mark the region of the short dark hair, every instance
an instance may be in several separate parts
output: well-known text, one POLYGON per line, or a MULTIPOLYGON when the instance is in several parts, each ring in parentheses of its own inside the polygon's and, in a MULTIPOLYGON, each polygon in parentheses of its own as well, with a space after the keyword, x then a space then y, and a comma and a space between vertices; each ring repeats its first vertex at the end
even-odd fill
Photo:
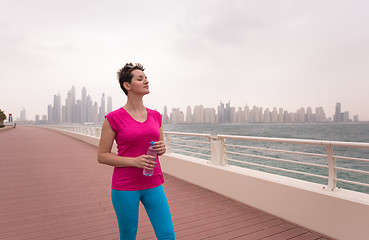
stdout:
POLYGON ((117 72, 117 77, 121 88, 127 96, 128 94, 128 93, 127 89, 124 88, 123 83, 126 82, 131 83, 132 78, 133 76, 132 71, 136 69, 143 71, 145 70, 141 64, 137 63, 134 65, 131 63, 127 63, 126 65, 117 72))

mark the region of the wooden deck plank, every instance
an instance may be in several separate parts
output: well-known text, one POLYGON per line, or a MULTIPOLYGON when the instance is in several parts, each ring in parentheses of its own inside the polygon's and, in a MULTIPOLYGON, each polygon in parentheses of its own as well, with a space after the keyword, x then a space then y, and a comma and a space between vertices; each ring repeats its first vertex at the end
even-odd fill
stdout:
MULTIPOLYGON (((110 190, 112 167, 98 164, 96 157, 96 147, 46 129, 20 126, 15 129, 0 132, 1 137, 6 140, 0 144, 0 177, 0 239, 12 240, 27 239, 79 239, 94 239, 98 240, 119 239, 117 223, 110 198, 110 190)), ((298 240, 323 239, 329 239, 320 234, 310 231, 251 207, 232 200, 228 198, 165 174, 166 183, 163 185, 167 196, 171 211, 177 239, 223 239, 294 239, 298 240)), ((140 218, 137 239, 156 239, 153 229, 142 205, 140 205, 140 218)))

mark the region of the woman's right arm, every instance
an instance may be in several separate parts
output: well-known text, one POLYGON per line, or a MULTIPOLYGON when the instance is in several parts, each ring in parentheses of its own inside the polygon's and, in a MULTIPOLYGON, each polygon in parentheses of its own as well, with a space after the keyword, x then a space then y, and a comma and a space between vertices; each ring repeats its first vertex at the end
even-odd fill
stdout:
POLYGON ((105 119, 102 126, 102 130, 99 145, 97 154, 97 158, 99 163, 108 165, 116 167, 131 167, 144 168, 150 170, 154 168, 156 164, 155 159, 155 157, 150 156, 146 155, 142 155, 136 158, 122 157, 115 154, 111 153, 111 150, 116 134, 112 129, 107 119, 105 119))

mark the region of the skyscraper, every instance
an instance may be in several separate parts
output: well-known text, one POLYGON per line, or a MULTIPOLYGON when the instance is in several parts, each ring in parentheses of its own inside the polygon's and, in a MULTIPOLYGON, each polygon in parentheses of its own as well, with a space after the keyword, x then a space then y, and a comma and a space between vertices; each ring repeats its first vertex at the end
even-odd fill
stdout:
POLYGON ((271 119, 272 124, 273 123, 277 123, 278 121, 278 112, 276 107, 274 107, 272 112, 271 119))
POLYGON ((204 107, 202 105, 198 105, 194 107, 194 111, 193 118, 194 123, 203 123, 205 122, 204 107))
POLYGON ((112 97, 110 96, 108 96, 107 103, 107 112, 105 113, 110 113, 112 110, 112 97))
MULTIPOLYGON (((192 110, 190 106, 188 106, 186 110, 186 123, 192 123, 193 121, 193 119, 192 110)), ((166 111, 166 106, 165 109, 166 111)))
POLYGON ((61 97, 59 92, 58 95, 54 95, 54 104, 52 110, 52 115, 51 122, 58 124, 61 122, 61 97))
POLYGON ((99 122, 103 122, 105 117, 106 112, 105 109, 105 94, 103 93, 102 95, 100 108, 99 113, 98 123, 99 122))
POLYGON ((232 109, 230 105, 230 100, 226 105, 225 107, 221 101, 220 104, 218 107, 218 122, 221 123, 232 123, 232 117, 233 119, 232 113, 232 109))
POLYGON ((334 118, 334 122, 340 122, 342 121, 341 116, 341 103, 336 103, 334 118))
POLYGON ((162 122, 163 120, 163 124, 165 124, 169 123, 169 119, 167 111, 167 107, 165 106, 164 105, 164 110, 163 117, 162 122))
POLYGON ((184 115, 182 111, 178 108, 173 108, 170 116, 170 122, 173 124, 183 123, 184 121, 184 115))
POLYGON ((82 106, 80 116, 81 114, 81 121, 84 122, 88 122, 87 117, 87 91, 85 87, 83 87, 82 90, 82 106))
POLYGON ((75 100, 75 87, 73 86, 71 90, 68 93, 67 98, 65 101, 65 111, 66 117, 65 115, 65 120, 67 123, 71 123, 75 122, 76 113, 75 100))
POLYGON ((93 121, 94 123, 93 111, 94 107, 93 109, 93 102, 90 96, 88 94, 86 102, 87 100, 86 106, 87 104, 86 108, 87 106, 87 112, 86 116, 87 118, 86 122, 92 123, 93 121))
POLYGON ((27 120, 26 115, 26 110, 24 107, 23 109, 20 113, 20 120, 22 121, 26 121, 27 120))
POLYGON ((322 107, 318 107, 315 109, 316 115, 316 121, 318 122, 322 122, 326 120, 326 118, 324 110, 322 107))
POLYGON ((220 123, 224 123, 226 122, 225 118, 226 120, 225 113, 225 108, 223 103, 221 101, 220 104, 218 107, 218 122, 220 123))
POLYGON ((52 120, 53 116, 52 118, 53 112, 53 108, 51 104, 49 104, 48 107, 48 116, 47 114, 48 118, 48 122, 51 123, 52 123, 53 119, 52 120))

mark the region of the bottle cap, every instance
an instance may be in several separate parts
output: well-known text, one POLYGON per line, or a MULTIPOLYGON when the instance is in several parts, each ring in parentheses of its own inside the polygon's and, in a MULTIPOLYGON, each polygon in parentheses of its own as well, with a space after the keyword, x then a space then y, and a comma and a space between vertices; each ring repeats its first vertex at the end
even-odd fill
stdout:
POLYGON ((149 143, 153 146, 155 142, 153 141, 152 141, 149 143))

